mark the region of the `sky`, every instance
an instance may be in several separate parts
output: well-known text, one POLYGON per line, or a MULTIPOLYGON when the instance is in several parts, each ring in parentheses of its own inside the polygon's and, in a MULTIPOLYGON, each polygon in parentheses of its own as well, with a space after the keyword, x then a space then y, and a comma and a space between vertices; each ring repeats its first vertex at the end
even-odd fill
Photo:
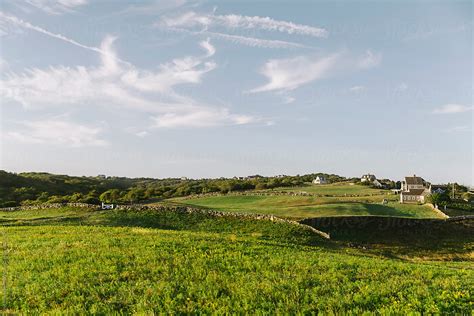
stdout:
POLYGON ((105 1, 83 0, 3 0, 0 5, 0 110, 1 135, 0 169, 12 172, 34 171, 91 176, 99 174, 134 177, 186 177, 197 178, 287 174, 291 175, 321 172, 353 177, 372 172, 378 177, 399 180, 408 175, 418 175, 433 183, 457 182, 473 186, 473 10, 471 1, 223 1, 177 0, 105 1))

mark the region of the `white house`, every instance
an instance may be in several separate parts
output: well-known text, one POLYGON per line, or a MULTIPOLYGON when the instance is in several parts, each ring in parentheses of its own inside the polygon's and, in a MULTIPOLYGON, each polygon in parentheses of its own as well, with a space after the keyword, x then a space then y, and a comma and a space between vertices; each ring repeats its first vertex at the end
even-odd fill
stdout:
POLYGON ((318 176, 313 180, 313 184, 325 184, 329 183, 326 177, 324 176, 318 176))
POLYGON ((401 182, 400 203, 424 203, 427 196, 431 194, 430 184, 420 177, 415 175, 411 176, 405 177, 405 180, 401 182))
POLYGON ((360 181, 363 182, 372 182, 376 180, 376 179, 375 175, 371 174, 366 174, 362 176, 360 181))

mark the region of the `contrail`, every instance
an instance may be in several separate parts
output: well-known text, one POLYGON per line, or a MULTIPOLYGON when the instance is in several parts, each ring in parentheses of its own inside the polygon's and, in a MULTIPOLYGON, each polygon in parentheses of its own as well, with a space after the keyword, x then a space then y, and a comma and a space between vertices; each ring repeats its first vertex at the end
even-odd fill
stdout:
MULTIPOLYGON (((60 34, 53 33, 49 31, 38 26, 33 25, 28 22, 18 18, 16 16, 8 15, 0 11, 0 18, 5 20, 11 23, 27 29, 33 30, 40 33, 66 42, 79 47, 96 52, 103 55, 110 56, 110 54, 104 51, 97 47, 84 45, 72 39, 66 37, 60 34)), ((117 60, 128 65, 132 65, 130 63, 119 58, 115 56, 112 56, 117 60)))
POLYGON ((211 37, 219 38, 225 40, 235 43, 249 46, 253 47, 276 48, 287 48, 285 49, 294 48, 314 48, 301 44, 297 43, 278 40, 270 40, 236 35, 214 32, 209 31, 205 30, 199 31, 192 31, 181 28, 177 28, 169 27, 166 29, 180 33, 185 33, 195 35, 207 35, 211 37))

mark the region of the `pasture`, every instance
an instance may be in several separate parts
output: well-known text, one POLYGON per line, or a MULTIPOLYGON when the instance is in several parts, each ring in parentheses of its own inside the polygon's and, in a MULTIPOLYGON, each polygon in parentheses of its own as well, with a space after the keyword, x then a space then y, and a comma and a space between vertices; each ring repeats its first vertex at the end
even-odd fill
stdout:
POLYGON ((283 217, 294 218, 320 217, 335 216, 355 216, 368 215, 421 218, 440 218, 439 214, 435 212, 427 205, 407 204, 402 204, 392 201, 385 205, 380 204, 384 197, 377 196, 379 203, 372 203, 373 196, 365 197, 324 197, 302 196, 269 196, 247 195, 223 195, 219 196, 201 197, 189 199, 183 199, 179 198, 171 199, 173 202, 225 211, 249 213, 271 214, 283 217))
POLYGON ((368 186, 357 184, 351 184, 344 182, 322 185, 308 184, 304 186, 292 187, 286 187, 276 188, 275 191, 300 192, 305 192, 314 194, 335 196, 356 195, 366 196, 371 195, 390 195, 393 193, 389 190, 372 188, 368 186))
MULTIPOLYGON (((268 221, 244 220, 234 217, 219 217, 181 212, 127 211, 94 211, 70 208, 33 211, 1 212, 4 248, 2 272, 6 277, 6 291, 0 290, 4 301, 3 312, 27 314, 46 313, 94 314, 125 313, 149 314, 154 313, 275 313, 286 314, 309 313, 356 313, 371 312, 404 314, 413 313, 460 313, 469 314, 472 310, 472 294, 474 271, 466 256, 455 262, 433 261, 426 257, 419 257, 419 248, 414 254, 418 259, 410 259, 410 253, 402 260, 370 248, 350 247, 336 241, 327 241, 298 226, 268 221)), ((469 246, 463 239, 470 235, 456 235, 458 248, 437 250, 454 252, 469 246)), ((391 247, 395 253, 399 247, 391 247)))

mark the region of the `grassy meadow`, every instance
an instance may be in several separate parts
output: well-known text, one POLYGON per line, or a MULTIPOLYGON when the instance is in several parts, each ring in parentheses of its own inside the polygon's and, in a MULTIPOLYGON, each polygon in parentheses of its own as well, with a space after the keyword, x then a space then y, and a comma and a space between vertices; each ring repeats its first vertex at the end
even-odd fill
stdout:
POLYGON ((423 218, 441 218, 440 214, 434 211, 428 205, 406 204, 400 204, 398 195, 393 194, 390 190, 376 189, 362 185, 343 183, 317 185, 309 184, 305 186, 277 188, 274 192, 300 193, 304 192, 315 196, 293 195, 253 195, 249 193, 245 195, 234 195, 198 196, 194 198, 174 198, 167 201, 171 202, 224 211, 247 213, 270 214, 287 218, 300 219, 314 217, 349 216, 381 216, 423 218), (382 205, 383 199, 388 200, 388 204, 382 205))
POLYGON ((386 243, 383 249, 374 244, 366 247, 347 246, 345 240, 324 240, 310 231, 295 225, 274 222, 173 212, 137 211, 92 211, 83 209, 65 208, 34 211, 1 212, 2 235, 5 249, 2 270, 6 277, 6 292, 2 289, 1 294, 6 303, 2 312, 27 314, 44 313, 98 314, 119 313, 275 313, 285 314, 308 313, 359 313, 368 312, 391 313, 470 313, 473 307, 472 292, 474 276, 474 269, 466 247, 472 249, 472 241, 463 225, 454 237, 459 239, 452 249, 438 249, 427 243, 404 255, 403 259, 395 258, 399 248, 386 243), (456 262, 442 256, 444 251, 461 254, 456 262))
POLYGON ((365 215, 422 218, 440 218, 439 214, 435 212, 427 205, 407 204, 401 204, 392 200, 387 205, 382 205, 383 197, 379 197, 377 202, 371 200, 372 196, 368 197, 324 197, 302 196, 276 196, 238 195, 222 195, 220 196, 200 197, 189 199, 174 198, 170 201, 200 207, 236 212, 249 213, 271 214, 283 217, 294 218, 320 217, 335 216, 360 216, 365 215))
POLYGON ((292 187, 286 187, 276 188, 275 191, 303 192, 304 192, 322 195, 342 196, 349 195, 360 195, 364 196, 371 195, 389 195, 392 193, 390 190, 378 189, 372 188, 368 186, 357 184, 351 184, 344 182, 339 183, 318 185, 308 183, 308 184, 304 186, 292 187))

